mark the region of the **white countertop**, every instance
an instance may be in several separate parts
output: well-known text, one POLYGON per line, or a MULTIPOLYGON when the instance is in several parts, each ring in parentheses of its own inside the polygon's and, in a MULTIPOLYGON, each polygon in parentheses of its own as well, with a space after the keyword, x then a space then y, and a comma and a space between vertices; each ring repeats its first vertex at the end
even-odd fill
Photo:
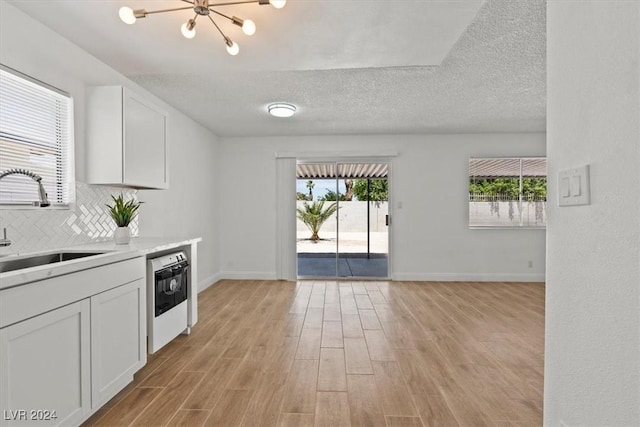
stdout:
POLYGON ((190 238, 178 237, 137 237, 132 239, 128 245, 116 245, 113 241, 109 241, 93 243, 77 246, 72 249, 79 250, 114 251, 124 252, 125 251, 137 251, 142 255, 146 255, 196 243, 202 241, 201 237, 190 238))
POLYGON ((36 281, 67 274, 125 260, 196 243, 203 240, 199 237, 194 238, 174 237, 141 237, 132 239, 128 245, 116 245, 112 241, 93 243, 61 248, 39 252, 27 253, 0 258, 0 262, 9 262, 23 258, 60 252, 96 252, 101 254, 93 256, 6 272, 0 274, 0 290, 22 285, 36 281))

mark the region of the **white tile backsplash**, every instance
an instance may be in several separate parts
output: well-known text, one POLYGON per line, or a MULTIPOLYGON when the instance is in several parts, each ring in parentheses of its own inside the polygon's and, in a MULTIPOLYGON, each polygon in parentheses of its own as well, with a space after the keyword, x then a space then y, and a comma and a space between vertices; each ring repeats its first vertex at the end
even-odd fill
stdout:
MULTIPOLYGON (((84 183, 76 183, 76 203, 69 209, 63 210, 46 208, 25 210, 0 210, 0 233, 3 227, 7 227, 7 238, 13 242, 10 247, 0 248, 0 254, 31 252, 69 246, 86 243, 111 240, 116 227, 115 223, 109 215, 106 204, 112 202, 111 195, 123 194, 126 199, 133 198, 137 199, 137 190, 124 188, 92 185, 84 183)), ((130 225, 132 236, 138 236, 138 216, 130 225)))

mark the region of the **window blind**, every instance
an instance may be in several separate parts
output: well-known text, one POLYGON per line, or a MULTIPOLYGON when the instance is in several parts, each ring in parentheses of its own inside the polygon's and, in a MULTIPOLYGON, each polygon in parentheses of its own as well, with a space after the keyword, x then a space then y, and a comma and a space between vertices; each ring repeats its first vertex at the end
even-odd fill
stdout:
MULTIPOLYGON (((0 71, 0 171, 16 168, 27 169, 42 177, 42 183, 48 194, 49 201, 54 205, 65 205, 72 202, 73 168, 73 101, 71 97, 43 84, 2 67, 0 71)), ((4 177, 0 182, 0 205, 29 205, 38 199, 37 184, 29 177, 17 174, 4 177)))

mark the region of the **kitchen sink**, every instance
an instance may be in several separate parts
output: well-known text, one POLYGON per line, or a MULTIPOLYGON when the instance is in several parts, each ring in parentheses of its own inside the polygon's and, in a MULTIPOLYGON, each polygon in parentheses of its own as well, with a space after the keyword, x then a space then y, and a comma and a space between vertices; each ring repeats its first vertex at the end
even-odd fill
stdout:
POLYGON ((93 256, 102 254, 106 252, 57 252, 52 253, 23 257, 16 259, 8 259, 4 260, 0 259, 0 273, 13 271, 28 268, 67 261, 93 256))

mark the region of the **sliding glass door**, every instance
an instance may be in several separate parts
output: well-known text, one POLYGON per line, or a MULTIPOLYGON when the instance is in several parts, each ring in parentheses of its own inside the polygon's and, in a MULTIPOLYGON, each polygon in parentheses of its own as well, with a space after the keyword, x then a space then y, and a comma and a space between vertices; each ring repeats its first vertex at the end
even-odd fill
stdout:
POLYGON ((338 202, 338 277, 375 277, 386 278, 388 273, 388 191, 387 164, 371 163, 339 163, 337 167, 340 178, 344 183, 345 191, 341 195, 338 202))
POLYGON ((352 163, 332 162, 328 163, 299 163, 296 168, 297 260, 297 276, 303 278, 326 278, 330 277, 349 278, 388 278, 388 220, 389 192, 387 163, 352 163))
POLYGON ((338 239, 337 205, 335 197, 338 191, 335 175, 335 164, 310 164, 298 165, 296 173, 296 211, 297 253, 298 277, 327 277, 336 276, 336 262, 338 239))

